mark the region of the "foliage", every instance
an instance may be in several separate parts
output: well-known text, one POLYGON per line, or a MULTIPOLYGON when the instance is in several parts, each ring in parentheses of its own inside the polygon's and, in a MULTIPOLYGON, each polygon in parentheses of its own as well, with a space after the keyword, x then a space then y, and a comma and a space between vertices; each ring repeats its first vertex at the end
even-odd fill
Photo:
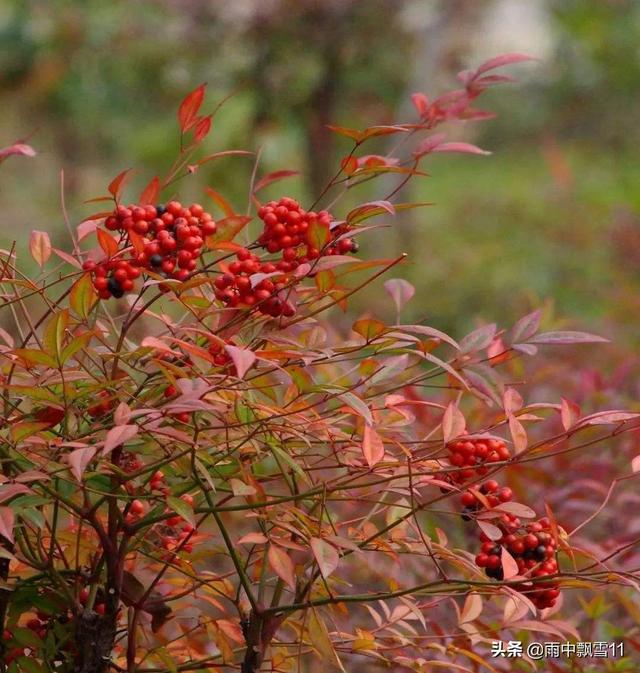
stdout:
POLYGON ((259 202, 261 190, 291 176, 290 170, 260 176, 256 159, 247 217, 213 188, 206 190, 222 215, 212 227, 199 203, 184 209, 171 190, 220 154, 196 158, 213 118, 203 113, 205 86, 191 92, 179 107, 180 153, 165 177, 154 177, 132 207, 121 202, 129 171, 121 172, 97 201, 101 209, 70 230, 72 251, 54 248, 46 231, 32 231, 29 251, 43 272, 34 280, 21 273, 14 250, 3 252, 3 309, 14 316, 13 334, 2 330, 3 443, 0 494, 0 616, 5 626, 3 671, 217 671, 240 666, 241 672, 302 670, 314 656, 338 671, 360 666, 414 670, 489 668, 486 642, 535 632, 560 638, 578 637, 574 624, 557 616, 564 603, 558 588, 637 587, 635 573, 624 564, 630 541, 616 538, 606 554, 575 544, 572 535, 601 512, 591 512, 581 526, 569 532, 543 502, 514 503, 508 487, 485 486, 500 472, 515 483, 544 460, 579 454, 636 428, 638 413, 617 409, 585 413, 570 399, 526 401, 516 388, 522 360, 545 346, 599 343, 604 339, 583 332, 540 329, 541 312, 535 310, 507 331, 490 323, 457 340, 426 324, 405 324, 400 316, 415 290, 405 279, 388 278, 383 286, 398 311, 394 322, 367 315, 342 334, 324 314, 347 306, 351 296, 403 262, 404 257, 359 261, 354 239, 374 229, 368 221, 427 204, 393 202, 402 184, 423 175, 422 161, 434 152, 484 154, 478 147, 431 132, 443 123, 487 118, 475 104, 484 90, 507 79, 494 70, 527 58, 511 53, 459 75, 463 87, 434 99, 415 93, 416 121, 364 128, 331 127, 352 146, 320 197, 328 210, 301 209, 293 199, 259 202), (351 188, 382 176, 398 181, 388 194, 335 216, 351 188), (162 229, 198 255, 195 268, 161 266, 178 259, 175 247, 156 249, 162 229), (461 533, 460 497, 467 526, 496 552, 488 570, 461 533), (363 154, 362 146, 371 139, 389 136, 396 144, 389 155, 363 154), (537 531, 543 557, 523 556, 513 544, 537 531), (195 228, 193 246, 180 237, 178 219, 195 228), (253 229, 253 209, 263 229, 253 229))

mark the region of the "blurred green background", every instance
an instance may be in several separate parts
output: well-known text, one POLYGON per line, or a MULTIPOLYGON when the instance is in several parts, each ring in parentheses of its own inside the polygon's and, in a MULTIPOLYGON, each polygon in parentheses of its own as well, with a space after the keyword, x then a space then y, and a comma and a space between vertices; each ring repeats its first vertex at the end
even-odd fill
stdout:
MULTIPOLYGON (((66 203, 74 224, 92 211, 82 201, 105 193, 105 185, 121 168, 137 167, 134 187, 142 187, 152 175, 166 170, 176 152, 178 137, 174 110, 187 91, 206 80, 210 107, 233 93, 216 116, 206 151, 261 148, 261 172, 294 167, 304 176, 270 188, 270 194, 288 193, 311 202, 350 145, 325 129, 328 123, 359 127, 415 119, 409 96, 415 90, 434 96, 456 86, 455 74, 505 50, 530 53, 539 60, 511 67, 518 82, 491 90, 480 107, 498 112, 496 120, 448 129, 450 138, 468 140, 494 152, 490 157, 436 155, 424 164, 431 177, 413 183, 399 197, 436 202, 435 207, 412 212, 360 244, 366 257, 408 250, 411 259, 400 273, 417 286, 412 313, 458 335, 480 319, 508 324, 531 308, 545 303, 571 324, 602 331, 625 340, 635 340, 640 284, 640 166, 637 159, 640 111, 640 3, 635 0, 335 0, 82 0, 4 0, 0 5, 0 146, 26 136, 39 153, 35 159, 13 159, 0 167, 0 247, 7 248, 15 238, 23 254, 30 229, 47 229, 59 247, 69 247, 60 207, 60 169, 64 170, 66 203)), ((245 209, 253 160, 234 156, 208 165, 180 187, 180 198, 200 198, 206 184, 225 194, 240 211, 245 209)), ((387 176, 356 195, 363 200, 380 197, 397 183, 387 176)), ((359 300, 360 311, 379 298, 379 287, 359 300)), ((370 151, 386 152, 391 145, 382 139, 370 151)))

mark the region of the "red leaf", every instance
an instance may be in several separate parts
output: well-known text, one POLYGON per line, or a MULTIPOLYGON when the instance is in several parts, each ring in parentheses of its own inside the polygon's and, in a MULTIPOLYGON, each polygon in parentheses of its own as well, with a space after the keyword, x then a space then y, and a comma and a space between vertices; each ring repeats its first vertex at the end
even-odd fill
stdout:
POLYGON ((362 132, 355 129, 332 125, 327 125, 328 129, 338 134, 352 139, 358 143, 364 138, 364 134, 362 132))
POLYGON ((464 354, 478 351, 488 347, 495 337, 496 329, 496 325, 492 323, 481 327, 475 330, 463 338, 460 343, 460 352, 464 354))
POLYGON ((507 503, 502 503, 493 508, 495 511, 506 512, 521 518, 533 518, 537 515, 534 510, 520 503, 514 502, 505 502, 507 503))
POLYGON ((445 443, 463 434, 466 428, 466 422, 463 414, 453 402, 450 402, 445 411, 442 422, 443 436, 445 443))
POLYGON ((396 134, 397 133, 408 133, 410 129, 405 126, 397 125, 386 125, 384 126, 380 125, 367 128, 362 134, 362 140, 365 140, 374 137, 396 134))
POLYGON ((71 454, 68 455, 67 460, 68 464, 70 465, 71 471, 78 481, 81 482, 84 471, 95 455, 97 449, 94 447, 86 447, 74 450, 71 454))
POLYGON ((581 343, 609 343, 608 339, 590 333, 575 331, 552 331, 539 334, 527 339, 527 343, 532 344, 557 345, 563 345, 581 343))
POLYGON ((107 454, 117 447, 136 436, 139 429, 138 425, 122 425, 111 428, 107 434, 103 450, 103 454, 107 454))
POLYGON ((295 568, 293 563, 287 552, 271 543, 268 552, 268 560, 271 567, 274 571, 285 583, 293 592, 296 589, 295 568))
POLYGON ((178 110, 178 118, 181 131, 183 134, 196 123, 198 112, 204 100, 206 84, 201 84, 184 98, 178 110))
POLYGON ((580 407, 574 402, 563 397, 561 399, 561 419, 564 430, 568 430, 575 425, 578 420, 580 419, 581 413, 580 407))
POLYGON ((250 156, 254 154, 253 152, 241 150, 229 150, 225 151, 221 151, 204 157, 197 162, 198 167, 199 166, 210 161, 227 156, 238 155, 245 155, 250 156))
POLYGON ((152 348, 164 354, 169 354, 175 357, 179 357, 180 355, 179 351, 173 350, 172 351, 171 347, 164 342, 157 338, 152 336, 148 336, 143 339, 140 345, 145 348, 152 348))
POLYGON ((215 190, 207 186, 205 191, 213 198, 216 203, 221 209, 227 217, 231 217, 235 215, 233 208, 225 198, 215 190))
POLYGON ((382 440, 376 431, 369 425, 365 425, 363 437, 363 443, 362 447, 364 456, 366 461, 369 466, 373 466, 382 460, 384 457, 385 452, 382 440))
POLYGON ((509 413, 508 416, 509 428, 514 444, 515 453, 519 454, 527 448, 528 441, 526 431, 522 425, 514 415, 509 413))
POLYGON ((386 213, 393 215, 395 215, 395 207, 388 201, 384 200, 380 200, 363 204, 355 208, 348 213, 345 220, 350 224, 354 224, 379 214, 386 213))
POLYGON ((475 71, 475 77, 476 77, 483 73, 496 68, 524 61, 535 60, 533 57, 522 53, 508 53, 490 59, 479 66, 475 71))
POLYGON ((145 241, 144 237, 139 234, 132 229, 128 231, 129 242, 130 241, 136 253, 139 254, 143 253, 145 248, 145 241))
POLYGON ((310 541, 310 545, 322 576, 326 579, 335 571, 338 566, 340 557, 338 551, 334 546, 322 539, 313 537, 310 541))
POLYGON ((606 425, 615 424, 637 419, 640 415, 640 413, 629 412, 622 410, 609 410, 592 414, 583 418, 578 425, 578 427, 597 425, 606 425))
POLYGON ((501 558, 504 580, 508 580, 518 575, 518 567, 517 563, 511 554, 507 550, 503 545, 501 553, 501 558))
POLYGON ((346 264, 353 264, 359 262, 358 259, 350 256, 342 255, 321 256, 317 261, 314 261, 312 268, 314 272, 318 273, 330 270, 346 264))
POLYGON ((451 345, 458 350, 460 349, 459 344, 451 337, 445 333, 432 327, 421 325, 400 325, 397 329, 412 333, 423 334, 429 338, 442 340, 451 345))
POLYGON ((238 378, 243 378, 247 370, 251 368, 256 360, 256 356, 254 352, 250 350, 226 344, 225 349, 231 358, 236 368, 238 378))
POLYGON ((13 543, 14 539, 13 533, 15 518, 13 510, 8 507, 0 507, 0 535, 7 539, 9 542, 13 543))
POLYGON ((160 191, 160 182, 158 176, 155 176, 149 183, 142 192, 139 200, 140 204, 144 205, 149 204, 153 204, 157 203, 160 191))
POLYGON ((77 234, 78 236, 78 240, 81 241, 96 230, 98 225, 98 220, 88 220, 84 221, 76 227, 77 234))
POLYGON ((542 313, 541 309, 538 309, 520 319, 514 326, 512 331, 513 341, 515 342, 526 341, 535 334, 539 326, 542 313))
POLYGON ((439 145, 444 142, 445 134, 439 133, 428 137, 422 140, 418 145, 414 151, 414 156, 418 158, 433 151, 435 147, 439 145))
POLYGON ((263 534, 259 533, 248 533, 240 538, 237 542, 240 544, 248 544, 252 545, 259 544, 264 544, 268 542, 268 540, 263 534))
POLYGON ((477 523, 483 533, 492 540, 498 540, 503 537, 503 533, 501 529, 494 525, 485 521, 479 519, 475 519, 477 523))
POLYGON ((476 593, 470 593, 466 599, 460 616, 459 623, 467 623, 472 621, 479 617, 483 608, 483 604, 481 596, 476 593))
POLYGON ((521 395, 513 388, 509 387, 505 391, 503 395, 503 405, 506 412, 510 413, 514 413, 520 410, 523 406, 523 400, 521 395))
POLYGON ((118 174, 111 182, 108 187, 108 191, 112 194, 116 201, 118 200, 125 180, 132 169, 127 169, 118 174))
POLYGON ((42 270, 42 268, 51 255, 52 247, 48 233, 35 230, 31 232, 29 243, 30 252, 33 258, 38 264, 42 270))
POLYGON ((343 158, 340 163, 341 168, 344 173, 349 176, 353 174, 357 170, 358 166, 358 160, 352 155, 343 158))
POLYGON ((470 153, 468 154, 489 155, 492 153, 476 146, 465 142, 445 142, 447 143, 442 143, 433 148, 432 152, 470 153))
POLYGON ((294 176, 299 175, 299 171, 285 169, 272 172, 262 177, 254 186, 253 193, 257 193, 258 191, 279 180, 294 176))
POLYGON ((81 269, 82 267, 80 263, 73 257, 67 253, 52 246, 52 251, 58 256, 66 262, 76 268, 81 269))
POLYGON ((131 410, 129 406, 124 402, 120 402, 114 413, 114 421, 118 426, 127 424, 131 416, 131 410))
POLYGON ((6 147, 0 149, 0 162, 9 156, 16 155, 23 156, 32 157, 36 155, 36 151, 29 145, 22 143, 18 142, 6 147))
POLYGON ((399 314, 404 305, 415 295, 415 287, 405 279, 396 278, 387 280, 384 284, 385 289, 392 299, 399 314))
POLYGON ((411 95, 411 99, 420 117, 423 117, 427 113, 429 101, 426 95, 418 92, 411 95))
POLYGON ((107 257, 111 257, 118 253, 118 244, 115 238, 114 238, 105 231, 98 228, 96 231, 99 244, 102 249, 107 256, 107 257))
POLYGON ((214 249, 221 249, 220 244, 226 242, 230 241, 250 222, 252 218, 248 216, 236 215, 231 215, 216 222, 217 229, 215 233, 206 238, 206 243, 209 248, 214 249))
POLYGON ((194 135, 194 139, 196 143, 200 143, 208 134, 210 131, 212 123, 212 115, 207 115, 209 116, 204 117, 198 121, 195 127, 194 135))
POLYGON ((31 489, 30 489, 22 484, 14 483, 9 483, 11 484, 6 484, 0 487, 0 502, 4 502, 11 499, 17 495, 19 495, 27 493, 31 493, 31 489))

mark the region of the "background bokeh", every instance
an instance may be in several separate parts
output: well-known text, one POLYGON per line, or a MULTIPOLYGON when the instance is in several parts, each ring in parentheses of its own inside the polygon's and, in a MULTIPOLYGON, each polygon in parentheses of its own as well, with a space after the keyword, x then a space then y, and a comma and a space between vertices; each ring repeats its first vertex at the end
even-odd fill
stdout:
MULTIPOLYGON (((14 242, 28 267, 27 239, 32 228, 50 231, 55 246, 70 247, 61 209, 60 170, 64 170, 64 201, 74 224, 98 208, 83 201, 104 194, 108 183, 122 168, 136 167, 131 195, 171 164, 179 144, 175 111, 185 94, 206 80, 210 108, 229 97, 217 113, 206 152, 228 149, 260 150, 261 173, 284 168, 300 169, 302 176, 271 187, 265 194, 291 194, 310 204, 351 146, 325 128, 329 122, 358 128, 414 118, 409 94, 421 90, 433 97, 456 86, 455 74, 501 52, 527 52, 538 60, 509 67, 518 82, 488 91, 481 107, 497 112, 497 119, 448 129, 449 137, 469 141, 494 152, 489 156, 437 155, 424 162, 430 177, 415 181, 399 195, 400 200, 431 201, 435 206, 404 213, 361 243, 362 255, 371 258, 409 251, 407 264, 393 273, 411 279, 417 290, 406 314, 459 337, 483 321, 508 326, 534 308, 545 306, 544 328, 578 328, 609 335, 612 345, 557 350, 514 372, 515 383, 528 380, 528 400, 559 400, 561 394, 580 403, 584 414, 605 408, 639 408, 638 314, 640 306, 640 3, 635 0, 142 0, 3 0, 0 4, 0 147, 26 136, 39 153, 34 159, 13 158, 0 166, 0 249, 14 242)), ((614 477, 627 472, 640 443, 637 432, 596 450, 554 458, 515 474, 512 483, 517 495, 540 511, 547 501, 570 530, 600 506, 614 477)), ((578 543, 601 557, 639 535, 637 485, 627 480, 613 495, 607 511, 590 524, 578 543)), ((210 184, 244 213, 253 161, 245 157, 231 157, 205 165, 179 188, 179 198, 204 200, 203 187, 210 184)), ((618 597, 593 590, 581 604, 593 624, 608 610, 606 627, 591 636, 621 638, 629 624, 621 618, 623 602, 637 626, 639 610, 623 586, 618 597)), ((393 319, 392 305, 378 284, 357 297, 344 321, 345 332, 356 314, 372 311, 393 319)), ((345 207, 392 191, 398 180, 386 177, 351 196, 345 207)), ((638 567, 637 544, 622 561, 629 569, 638 567)), ((382 138, 367 151, 385 153, 393 144, 382 138)))
MULTIPOLYGON (((526 51, 540 60, 511 68, 519 83, 490 91, 482 107, 498 112, 497 119, 449 132, 493 151, 491 157, 439 156, 429 160, 430 178, 417 181, 401 197, 436 202, 435 207, 413 212, 364 244, 364 255, 375 256, 377 249, 412 252, 403 274, 418 286, 413 314, 457 335, 480 319, 507 324, 532 307, 546 303, 551 314, 586 328, 604 331, 621 340, 634 340, 640 283, 640 235, 637 145, 640 132, 640 3, 630 0, 240 0, 72 1, 5 0, 0 6, 0 124, 2 145, 28 135, 39 153, 35 160, 14 160, 2 166, 0 248, 16 239, 23 252, 30 229, 47 229, 62 248, 66 237, 60 206, 60 169, 64 170, 66 203, 74 222, 92 211, 82 201, 104 193, 107 182, 124 167, 137 167, 137 187, 168 166, 176 151, 175 108, 187 91, 206 80, 211 104, 233 94, 217 114, 207 149, 261 149, 261 169, 298 168, 304 177, 287 182, 286 190, 308 201, 318 193, 348 144, 325 129, 329 122, 362 128, 411 116, 409 93, 422 90, 433 95, 455 86, 455 73, 503 51, 526 51)), ((204 185, 212 185, 240 208, 245 208, 252 159, 234 157, 206 166, 180 191, 185 198, 201 194, 204 185)), ((360 310, 376 296, 370 293, 361 300, 360 310)), ((361 199, 381 196, 375 187, 361 199)))

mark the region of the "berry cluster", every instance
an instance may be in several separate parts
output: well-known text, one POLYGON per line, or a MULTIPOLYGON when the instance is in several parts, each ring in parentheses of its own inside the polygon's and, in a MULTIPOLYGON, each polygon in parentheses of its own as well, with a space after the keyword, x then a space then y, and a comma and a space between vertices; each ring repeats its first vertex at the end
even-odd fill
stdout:
MULTIPOLYGON (((261 262, 258 257, 245 248, 241 248, 236 254, 236 260, 229 264, 226 271, 216 278, 214 282, 216 298, 228 306, 249 308, 256 306, 261 313, 275 317, 283 315, 289 317, 295 314, 295 307, 287 298, 286 288, 291 279, 285 274, 297 267, 300 262, 296 260, 288 261, 284 260, 275 264, 271 262, 261 262), (253 274, 263 274, 267 277, 255 279, 253 274), (277 277, 276 281, 271 279, 277 277)), ((292 250, 294 257, 296 250, 292 250)))
POLYGON ((94 286, 100 298, 107 299, 112 296, 118 298, 134 289, 134 282, 145 269, 168 279, 186 280, 195 269, 206 237, 216 232, 216 225, 211 215, 199 204, 193 204, 187 208, 177 201, 172 201, 165 205, 143 205, 118 206, 105 220, 106 229, 120 232, 128 247, 134 234, 144 247, 128 259, 109 259, 99 263, 88 261, 83 265, 84 269, 92 273, 94 286))
POLYGON ((165 484, 164 479, 164 474, 158 470, 153 474, 149 484, 152 491, 158 491, 165 495, 169 495, 169 487, 165 484))
POLYGON ((93 284, 96 291, 101 299, 107 299, 111 297, 120 298, 126 293, 132 291, 134 287, 134 281, 140 276, 141 272, 135 260, 109 259, 97 264, 97 263, 90 260, 83 263, 83 269, 92 273, 93 277, 93 284))
MULTIPOLYGON (((165 520, 164 524, 160 529, 160 541, 161 547, 171 553, 178 548, 186 553, 191 553, 193 550, 193 545, 189 540, 192 536, 195 529, 192 524, 184 520, 181 516, 167 509, 166 514, 173 514, 165 520)), ((193 497, 188 494, 183 494, 180 499, 186 503, 189 507, 193 507, 194 501, 193 497)))
MULTIPOLYGON (((517 563, 519 576, 527 574, 534 578, 538 578, 556 574, 559 570, 555 558, 556 542, 549 531, 550 525, 548 519, 544 518, 515 530, 499 525, 504 535, 497 541, 490 540, 483 532, 480 536, 482 544, 480 554, 475 557, 476 564, 484 569, 488 577, 503 580, 502 551, 505 547, 517 563)), ((518 585, 513 588, 525 594, 540 609, 553 607, 560 593, 558 582, 547 582, 532 587, 518 585)))
POLYGON ((449 453, 449 461, 452 466, 462 468, 449 474, 449 479, 456 483, 461 484, 477 476, 484 476, 488 470, 484 463, 494 463, 508 460, 510 456, 509 449, 503 441, 496 439, 467 439, 463 438, 450 442, 447 446, 449 453))
POLYGON ((305 211, 296 200, 284 196, 278 201, 270 201, 257 211, 265 226, 257 242, 271 253, 282 252, 282 260, 293 268, 299 264, 311 261, 323 255, 330 255, 354 253, 358 251, 358 244, 350 238, 343 237, 348 231, 348 227, 343 223, 332 227, 333 217, 326 211, 305 211), (331 240, 322 251, 314 246, 308 235, 310 228, 317 222, 331 231, 331 240), (297 249, 304 247, 300 255, 297 249))
POLYGON ((462 494, 460 501, 464 508, 462 518, 466 521, 470 520, 470 515, 482 509, 486 505, 491 508, 503 503, 513 500, 513 493, 511 489, 507 487, 501 487, 496 480, 488 480, 480 486, 479 490, 473 489, 469 489, 462 494))
MULTIPOLYGON (((483 569, 488 577, 500 581, 504 578, 502 559, 502 548, 506 549, 516 561, 519 575, 535 578, 558 574, 558 566, 555 558, 556 542, 549 531, 550 525, 547 519, 523 525, 518 517, 508 512, 501 512, 493 522, 503 532, 499 540, 492 540, 483 531, 480 535, 481 549, 475 560, 477 565, 483 569)), ((487 473, 489 464, 509 460, 510 452, 504 441, 497 439, 477 439, 462 437, 448 443, 449 461, 457 469, 445 475, 449 481, 460 485, 487 473)), ((501 486, 496 480, 490 479, 476 487, 471 487, 464 491, 460 497, 463 520, 470 521, 479 511, 492 509, 513 500, 512 488, 501 486)), ((519 584, 513 588, 529 597, 536 607, 540 609, 553 607, 560 593, 559 583, 550 581, 533 587, 519 584)))
MULTIPOLYGON (((179 547, 181 551, 188 553, 193 552, 193 544, 188 541, 194 531, 194 527, 181 516, 168 508, 165 513, 169 517, 162 523, 157 525, 156 530, 159 535, 159 543, 162 548, 172 552, 179 547)), ((146 513, 147 507, 141 499, 133 499, 128 506, 125 522, 126 525, 133 525, 146 513)), ((159 492, 163 496, 170 495, 170 490, 164 479, 164 474, 160 471, 156 471, 152 476, 149 482, 149 486, 152 492, 159 492)), ((141 464, 138 458, 132 454, 123 454, 119 464, 126 470, 125 464, 133 467, 132 471, 139 469, 141 464)), ((180 499, 186 503, 189 507, 193 507, 194 499, 190 494, 183 494, 180 499)), ((134 489, 126 489, 130 492, 134 489)))
POLYGON ((213 356, 214 364, 217 366, 224 368, 225 372, 232 376, 237 376, 237 370, 231 357, 222 344, 216 341, 211 341, 208 348, 209 353, 213 356))

